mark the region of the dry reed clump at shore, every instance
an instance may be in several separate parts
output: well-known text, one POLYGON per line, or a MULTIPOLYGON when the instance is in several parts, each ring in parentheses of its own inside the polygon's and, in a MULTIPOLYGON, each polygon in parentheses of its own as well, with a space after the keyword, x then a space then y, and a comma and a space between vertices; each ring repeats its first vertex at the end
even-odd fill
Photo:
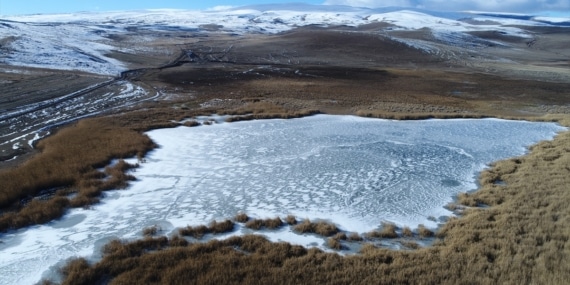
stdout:
POLYGON ((308 218, 301 223, 296 224, 293 228, 293 230, 299 233, 314 233, 323 236, 331 236, 339 232, 339 229, 333 224, 322 221, 319 221, 315 223, 311 222, 308 218))
POLYGON ((225 220, 221 222, 213 221, 207 226, 201 225, 193 227, 192 226, 188 226, 184 228, 179 229, 178 233, 183 236, 191 236, 197 239, 201 239, 204 235, 209 233, 213 234, 217 234, 230 232, 234 230, 235 224, 230 220, 225 220))
POLYGON ((259 230, 263 227, 264 227, 268 229, 275 229, 279 228, 283 225, 283 221, 278 217, 272 219, 271 218, 265 219, 253 219, 246 222, 245 225, 248 228, 255 230, 259 230))
MULTIPOLYGON (((481 189, 468 195, 486 207, 466 207, 461 217, 451 218, 435 235, 436 241, 432 247, 420 248, 411 243, 401 242, 403 246, 417 249, 399 251, 377 248, 370 244, 363 245, 360 254, 344 257, 314 249, 307 249, 283 243, 272 243, 259 236, 233 237, 227 240, 173 247, 163 247, 170 242, 161 240, 120 244, 120 248, 106 253, 100 262, 92 264, 80 259, 72 262, 66 267, 64 284, 92 284, 102 280, 110 280, 111 284, 140 284, 159 283, 176 284, 199 283, 248 284, 290 284, 295 283, 318 284, 328 283, 343 284, 566 284, 570 277, 566 264, 570 264, 570 210, 567 206, 570 201, 570 193, 567 187, 570 183, 570 132, 559 134, 552 142, 543 142, 533 146, 527 156, 498 162, 480 175, 481 189), (497 178, 503 182, 497 185, 497 178)), ((412 235, 411 230, 403 228, 402 236, 412 235)), ((298 224, 311 229, 309 220, 298 224)), ((427 232, 418 229, 418 235, 429 236, 427 232)), ((330 246, 338 246, 332 240, 330 246)))

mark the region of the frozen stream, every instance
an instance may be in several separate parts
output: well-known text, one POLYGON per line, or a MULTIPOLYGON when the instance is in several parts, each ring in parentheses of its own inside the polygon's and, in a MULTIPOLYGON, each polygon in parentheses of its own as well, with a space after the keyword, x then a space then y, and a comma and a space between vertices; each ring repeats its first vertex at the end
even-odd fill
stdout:
MULTIPOLYGON (((157 224, 168 234, 177 227, 207 223, 213 219, 231 218, 240 211, 262 218, 293 214, 300 218, 318 218, 331 220, 344 230, 363 232, 372 230, 385 220, 414 228, 419 224, 436 227, 435 219, 452 214, 443 208, 456 193, 475 189, 476 174, 492 161, 523 154, 528 146, 541 140, 550 139, 558 132, 566 129, 551 123, 533 123, 492 119, 468 120, 393 121, 344 116, 319 115, 305 118, 288 120, 263 120, 220 124, 190 128, 185 127, 155 130, 148 133, 160 146, 134 174, 139 179, 127 190, 108 192, 102 202, 91 209, 74 209, 59 221, 0 236, 0 284, 29 284, 37 281, 57 263, 71 256, 90 256, 96 258, 101 245, 113 238, 140 238, 142 228, 157 224)), ((325 240, 312 236, 301 236, 283 230, 267 234, 274 240, 286 240, 305 245, 322 245, 325 240)))

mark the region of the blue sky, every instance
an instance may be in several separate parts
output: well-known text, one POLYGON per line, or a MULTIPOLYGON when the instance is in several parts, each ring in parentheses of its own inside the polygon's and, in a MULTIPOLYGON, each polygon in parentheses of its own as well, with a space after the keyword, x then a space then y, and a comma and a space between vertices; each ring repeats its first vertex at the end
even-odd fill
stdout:
POLYGON ((570 0, 287 0, 212 0, 206 1, 190 0, 0 0, 0 15, 11 15, 45 13, 62 13, 87 11, 133 10, 159 8, 171 8, 201 10, 218 6, 241 6, 255 4, 300 2, 312 4, 346 5, 371 8, 387 6, 413 7, 434 10, 442 9, 459 11, 464 10, 471 10, 499 12, 511 12, 541 14, 546 14, 546 10, 551 15, 570 16, 570 0))
POLYGON ((195 0, 191 1, 177 0, 0 0, 0 15, 34 14, 37 13, 62 13, 82 11, 100 11, 123 10, 151 9, 154 8, 170 8, 200 10, 210 8, 217 6, 242 6, 252 4, 283 3, 298 2, 313 4, 322 4, 325 0, 278 1, 280 0, 213 0, 203 1, 195 0))

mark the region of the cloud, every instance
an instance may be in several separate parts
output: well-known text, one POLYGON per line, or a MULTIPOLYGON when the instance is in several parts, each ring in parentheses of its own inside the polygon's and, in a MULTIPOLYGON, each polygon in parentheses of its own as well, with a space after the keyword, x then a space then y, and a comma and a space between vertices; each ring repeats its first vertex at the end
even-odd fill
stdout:
POLYGON ((218 12, 221 11, 226 11, 231 9, 235 7, 234 6, 224 5, 221 5, 206 9, 206 11, 218 12))
POLYGON ((452 10, 456 11, 465 10, 491 11, 502 12, 528 12, 551 11, 570 11, 570 1, 566 0, 456 0, 452 1, 446 0, 325 0, 324 4, 329 5, 346 5, 358 7, 365 7, 374 8, 392 6, 422 8, 432 10, 452 10))

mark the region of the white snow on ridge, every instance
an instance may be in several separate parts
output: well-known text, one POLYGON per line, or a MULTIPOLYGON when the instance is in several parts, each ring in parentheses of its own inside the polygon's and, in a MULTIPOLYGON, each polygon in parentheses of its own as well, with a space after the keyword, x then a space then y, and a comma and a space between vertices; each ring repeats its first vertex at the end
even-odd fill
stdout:
POLYGON ((3 48, 8 51, 0 55, 0 62, 12 65, 67 70, 78 70, 92 73, 117 76, 121 71, 126 69, 121 62, 104 55, 114 48, 103 43, 105 39, 95 33, 95 28, 76 25, 45 23, 46 24, 37 23, 33 24, 14 22, 10 22, 0 27, 0 38, 14 37, 13 41, 3 48))
MULTIPOLYGON (((112 50, 124 50, 126 47, 115 47, 110 39, 104 35, 130 33, 126 28, 133 27, 150 30, 176 30, 206 33, 200 26, 211 24, 222 25, 220 32, 240 34, 251 33, 277 33, 308 25, 334 26, 338 25, 355 26, 377 22, 386 22, 395 25, 397 29, 414 30, 428 27, 435 33, 462 33, 472 31, 494 30, 513 36, 530 37, 520 29, 506 25, 548 25, 535 21, 495 17, 473 14, 476 19, 484 22, 488 20, 486 25, 473 25, 461 20, 460 16, 470 17, 469 14, 432 12, 420 10, 398 8, 370 9, 344 6, 288 5, 265 5, 241 7, 224 10, 203 11, 168 9, 160 9, 137 11, 89 12, 49 15, 35 15, 9 16, 0 21, 0 39, 14 37, 7 53, 0 55, 0 62, 16 65, 71 70, 79 70, 100 74, 115 75, 126 68, 121 63, 104 55, 112 50)), ((144 42, 136 49, 144 50, 144 42)))

